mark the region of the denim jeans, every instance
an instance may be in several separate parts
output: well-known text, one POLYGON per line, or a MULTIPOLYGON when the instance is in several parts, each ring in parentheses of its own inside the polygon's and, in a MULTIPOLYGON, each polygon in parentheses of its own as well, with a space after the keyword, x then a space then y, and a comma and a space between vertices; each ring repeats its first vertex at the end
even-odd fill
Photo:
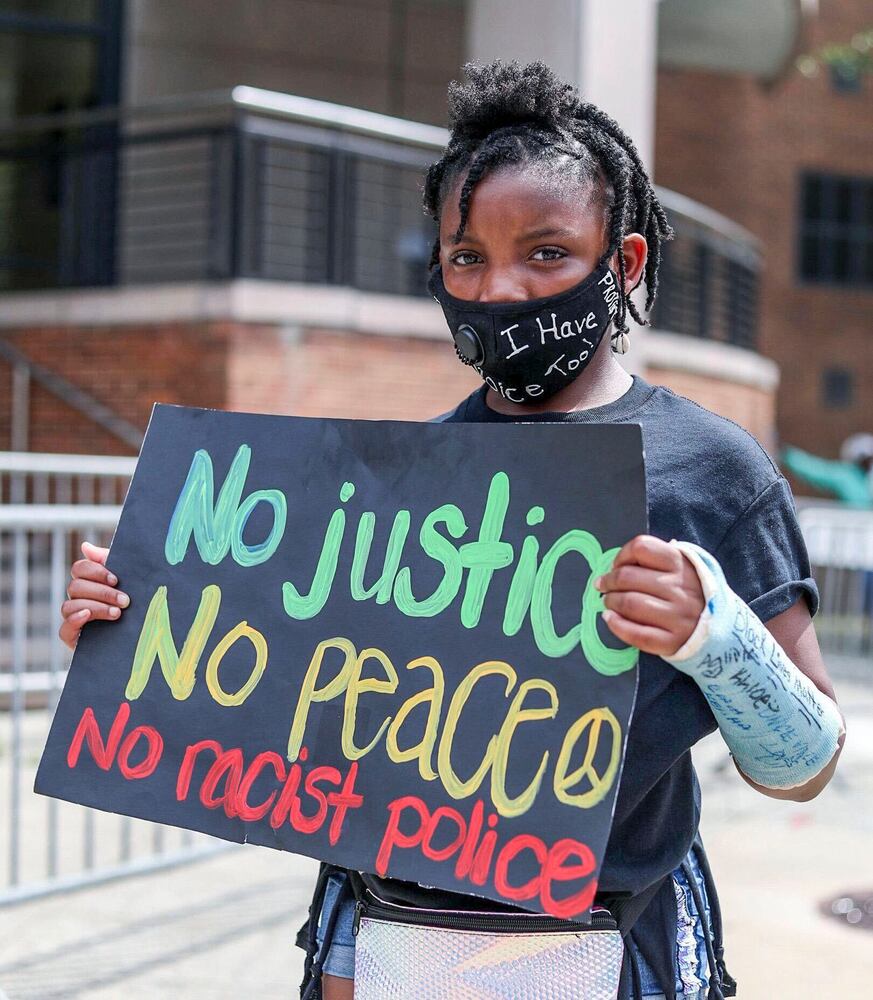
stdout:
MULTIPOLYGON (((339 904, 341 908, 335 927, 333 938, 323 970, 326 974, 342 978, 354 979, 354 959, 355 941, 353 930, 355 915, 355 898, 348 892, 339 904)), ((334 874, 328 880, 317 932, 317 941, 320 949, 323 942, 323 931, 328 919, 337 905, 339 895, 345 876, 334 874)))
MULTIPOLYGON (((705 1000, 708 984, 708 965, 704 929, 684 871, 680 868, 673 873, 673 885, 676 896, 678 917, 675 974, 675 985, 677 1000, 705 1000)), ((348 979, 354 978, 354 961, 355 941, 353 930, 355 911, 355 900, 349 893, 339 903, 340 907, 333 938, 324 967, 325 974, 348 979)), ((317 933, 319 948, 323 941, 323 928, 338 902, 344 876, 336 874, 330 877, 327 885, 317 933)), ((664 1000, 662 988, 651 968, 633 943, 641 978, 642 993, 646 1000, 664 1000)), ((711 917, 703 878, 692 850, 687 859, 705 905, 707 922, 711 917)))
MULTIPOLYGON (((677 998, 705 998, 709 983, 709 968, 704 927, 684 870, 680 867, 672 874, 673 885, 677 906, 677 947, 675 967, 675 987, 677 998)), ((631 942, 640 972, 643 997, 652 998, 663 997, 660 984, 657 980, 653 971, 637 948, 631 942)), ((686 859, 704 904, 706 924, 711 927, 711 911, 702 874, 692 849, 686 859)))

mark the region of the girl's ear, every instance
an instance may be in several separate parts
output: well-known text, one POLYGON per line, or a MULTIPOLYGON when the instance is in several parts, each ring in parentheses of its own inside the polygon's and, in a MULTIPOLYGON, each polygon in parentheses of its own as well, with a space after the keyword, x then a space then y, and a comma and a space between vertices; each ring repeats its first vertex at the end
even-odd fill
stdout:
MULTIPOLYGON (((623 247, 626 269, 625 292, 629 293, 635 289, 641 280, 647 259, 648 247, 645 237, 638 233, 632 233, 625 236, 623 242, 623 247)), ((614 269, 618 274, 618 264, 617 259, 614 263, 614 269)))

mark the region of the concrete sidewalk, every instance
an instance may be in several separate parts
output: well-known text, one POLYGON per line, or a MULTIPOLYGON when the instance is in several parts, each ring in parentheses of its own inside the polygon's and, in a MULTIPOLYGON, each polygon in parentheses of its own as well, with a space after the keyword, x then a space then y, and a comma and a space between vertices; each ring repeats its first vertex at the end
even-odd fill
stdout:
MULTIPOLYGON (((294 997, 301 973, 303 954, 293 947, 293 935, 305 915, 316 863, 263 848, 236 847, 203 862, 0 910, 0 988, 11 1000, 180 998, 202 1000, 294 997)), ((704 792, 703 830, 722 898, 725 914, 728 966, 739 982, 742 1000, 850 1000, 873 995, 873 935, 820 914, 819 905, 850 890, 873 889, 873 685, 846 682, 840 685, 841 703, 848 718, 849 738, 837 778, 820 799, 806 805, 766 800, 746 786, 733 771, 718 736, 705 740, 696 754, 704 792)))
POLYGON ((703 789, 702 831, 719 890, 725 921, 727 966, 740 985, 739 996, 746 1000, 853 1000, 873 996, 873 933, 823 914, 819 908, 840 896, 866 889, 873 896, 873 687, 844 682, 837 685, 840 702, 847 719, 848 737, 836 776, 827 790, 810 804, 772 801, 750 789, 734 772, 717 734, 703 742, 695 755, 703 789))
POLYGON ((114 1000, 123 996, 125 1000, 251 998, 278 1000, 294 996, 302 971, 302 952, 293 947, 293 937, 307 910, 316 863, 292 855, 253 847, 235 847, 204 861, 160 873, 121 880, 90 889, 38 900, 0 911, 0 986, 11 1000, 114 1000))

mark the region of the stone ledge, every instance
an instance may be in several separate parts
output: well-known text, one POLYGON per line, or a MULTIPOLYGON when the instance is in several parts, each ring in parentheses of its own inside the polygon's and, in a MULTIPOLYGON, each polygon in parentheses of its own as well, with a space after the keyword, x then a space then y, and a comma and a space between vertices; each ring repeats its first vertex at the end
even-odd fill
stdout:
MULTIPOLYGON (((246 279, 218 283, 194 282, 98 289, 58 290, 35 293, 7 293, 0 296, 0 329, 22 329, 42 327, 76 327, 89 328, 153 325, 178 322, 229 322, 270 324, 282 327, 306 327, 431 340, 445 339, 445 322, 437 305, 428 298, 374 293, 343 287, 246 279)), ((752 351, 725 344, 657 330, 638 331, 633 369, 659 368, 694 373, 773 391, 779 383, 778 365, 752 351)))
POLYGON ((777 390, 780 377, 778 364, 752 351, 721 342, 704 340, 664 331, 653 329, 647 331, 645 342, 645 368, 685 372, 751 386, 770 392, 777 390))
POLYGON ((124 325, 156 325, 165 323, 218 321, 312 327, 441 340, 446 334, 442 314, 432 299, 365 292, 344 287, 245 279, 216 283, 198 282, 36 292, 8 293, 0 295, 0 329, 47 327, 116 327, 124 325))

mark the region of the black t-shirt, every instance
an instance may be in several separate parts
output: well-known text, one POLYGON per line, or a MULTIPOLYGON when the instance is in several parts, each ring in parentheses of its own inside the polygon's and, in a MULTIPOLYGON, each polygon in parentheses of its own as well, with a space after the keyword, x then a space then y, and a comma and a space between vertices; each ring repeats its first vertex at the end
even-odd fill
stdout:
MULTIPOLYGON (((717 557, 731 586, 765 623, 804 596, 814 614, 819 601, 788 483, 759 444, 739 426, 662 387, 635 378, 627 393, 611 404, 583 411, 534 413, 514 417, 499 413, 486 406, 484 386, 440 419, 445 422, 516 422, 635 423, 641 425, 646 459, 647 498, 650 534, 663 538, 693 541, 717 557)), ((637 895, 675 869, 686 856, 698 830, 700 797, 689 748, 717 727, 713 714, 695 682, 658 657, 644 653, 640 655, 638 697, 628 735, 626 756, 616 804, 613 826, 604 857, 599 884, 600 893, 637 895)), ((447 893, 394 882, 382 884, 382 890, 398 899, 430 907, 447 905, 447 893)), ((675 940, 675 929, 659 928, 654 906, 635 934, 642 948, 641 936, 675 940)), ((643 953, 652 954, 656 946, 651 941, 643 953)))

